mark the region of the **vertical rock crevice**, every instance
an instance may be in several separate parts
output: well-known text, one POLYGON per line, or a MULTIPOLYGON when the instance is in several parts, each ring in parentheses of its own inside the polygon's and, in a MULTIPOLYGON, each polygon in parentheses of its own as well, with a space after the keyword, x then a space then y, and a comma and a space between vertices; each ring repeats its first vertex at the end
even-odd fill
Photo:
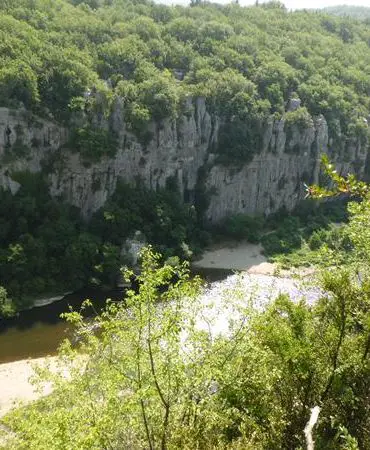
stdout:
POLYGON ((359 176, 364 176, 368 154, 368 143, 357 139, 346 140, 343 151, 334 152, 327 123, 323 115, 316 117, 305 127, 294 125, 287 129, 284 117, 279 120, 270 117, 261 128, 261 147, 249 162, 238 162, 222 165, 215 154, 222 118, 207 111, 205 98, 188 99, 185 113, 175 120, 168 119, 148 125, 152 137, 144 145, 125 125, 121 101, 116 101, 110 118, 101 120, 101 126, 110 127, 117 136, 117 150, 114 157, 103 157, 97 162, 86 166, 79 156, 68 148, 68 131, 59 125, 37 118, 30 120, 25 111, 14 111, 0 107, 0 186, 15 191, 16 187, 11 178, 11 172, 26 170, 37 172, 47 166, 51 195, 63 196, 67 201, 81 209, 83 215, 88 218, 105 203, 115 190, 119 177, 130 183, 135 183, 138 179, 151 189, 164 188, 168 179, 176 179, 181 194, 188 199, 195 198, 199 183, 198 174, 202 172, 202 189, 210 194, 206 216, 209 221, 216 222, 230 214, 239 213, 268 215, 282 207, 292 209, 303 196, 303 182, 318 182, 320 170, 320 158, 322 153, 327 153, 341 172, 355 171, 359 176), (22 129, 22 146, 28 149, 27 155, 17 155, 14 144, 17 140, 16 129, 22 129))

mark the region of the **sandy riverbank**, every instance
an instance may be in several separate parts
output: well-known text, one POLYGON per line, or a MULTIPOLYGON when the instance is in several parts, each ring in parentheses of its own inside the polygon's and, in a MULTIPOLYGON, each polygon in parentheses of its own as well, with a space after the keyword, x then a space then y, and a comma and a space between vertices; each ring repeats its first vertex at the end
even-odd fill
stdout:
POLYGON ((246 271, 253 267, 262 263, 266 263, 267 261, 266 257, 262 254, 262 249, 261 245, 253 244, 246 242, 229 242, 228 244, 216 245, 204 252, 200 260, 193 263, 194 267, 209 269, 228 269, 242 271, 246 271))
POLYGON ((44 385, 42 392, 36 392, 35 388, 30 381, 30 379, 34 374, 34 366, 36 365, 45 366, 47 363, 52 368, 56 368, 57 357, 42 357, 44 358, 31 359, 2 364, 0 366, 0 418, 13 408, 16 403, 20 401, 26 403, 34 400, 38 398, 42 395, 48 395, 51 391, 51 386, 47 384, 44 385))
POLYGON ((280 270, 277 264, 268 262, 267 258, 263 254, 263 247, 259 244, 252 244, 248 242, 230 242, 222 245, 216 245, 205 251, 200 259, 191 264, 194 267, 200 269, 216 269, 233 270, 243 272, 248 272, 249 274, 273 276, 279 275, 287 278, 291 278, 298 275, 303 277, 312 275, 314 271, 313 268, 304 268, 285 270, 280 270))
POLYGON ((201 259, 193 263, 193 267, 201 269, 219 269, 232 270, 246 272, 253 274, 268 275, 274 275, 277 270, 276 264, 268 262, 266 257, 262 254, 263 249, 260 244, 254 244, 247 242, 230 242, 225 245, 219 246, 216 245, 204 252, 201 259))

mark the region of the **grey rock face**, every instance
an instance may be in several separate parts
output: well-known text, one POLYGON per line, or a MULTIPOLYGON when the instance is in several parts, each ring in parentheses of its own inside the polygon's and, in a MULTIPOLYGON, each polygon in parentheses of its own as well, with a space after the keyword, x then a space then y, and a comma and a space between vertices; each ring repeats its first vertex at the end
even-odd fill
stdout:
MULTIPOLYGON (((0 157, 4 157, 7 152, 10 156, 15 153, 16 157, 17 145, 22 145, 31 150, 27 159, 30 161, 34 159, 36 154, 40 153, 40 157, 44 158, 46 150, 54 151, 59 148, 62 144, 66 142, 67 136, 66 130, 61 126, 37 117, 33 115, 25 110, 12 110, 4 107, 0 107, 0 157), (42 151, 38 152, 39 148, 42 151)), ((16 158, 17 162, 22 162, 22 158, 16 158)))
POLYGON ((9 189, 14 195, 21 185, 12 179, 12 175, 16 172, 25 171, 36 173, 42 171, 42 164, 55 155, 59 153, 62 146, 67 140, 68 134, 66 130, 61 126, 34 116, 25 110, 11 110, 0 106, 0 188, 9 189))
POLYGON ((177 121, 165 120, 162 124, 152 123, 149 130, 152 137, 145 146, 133 134, 128 131, 123 119, 123 113, 118 105, 112 117, 114 130, 117 134, 119 145, 118 150, 114 158, 103 158, 99 163, 86 167, 81 162, 77 154, 70 155, 65 161, 63 170, 51 174, 51 192, 55 195, 64 195, 69 202, 81 208, 84 216, 88 217, 103 205, 107 199, 114 191, 119 177, 129 183, 133 183, 139 178, 148 188, 155 189, 166 186, 166 182, 171 178, 175 178, 182 193, 194 191, 198 178, 198 169, 203 166, 208 155, 208 150, 217 139, 218 129, 218 120, 212 119, 206 108, 204 99, 200 98, 193 103, 194 112, 190 115, 180 117, 177 121))
POLYGON ((128 259, 132 267, 137 266, 140 254, 140 252, 145 246, 147 244, 145 236, 139 231, 136 231, 133 237, 126 240, 124 244, 121 249, 121 257, 128 259))
POLYGON ((292 126, 287 131, 284 119, 276 120, 272 117, 265 123, 261 144, 252 161, 225 167, 217 163, 217 156, 214 152, 222 119, 208 112, 204 98, 188 99, 186 107, 187 113, 174 120, 165 120, 160 123, 152 123, 149 129, 151 138, 144 144, 126 128, 123 104, 118 99, 110 119, 96 118, 95 126, 111 127, 117 135, 118 147, 114 158, 103 158, 97 163, 85 167, 78 154, 66 149, 68 134, 66 129, 50 122, 32 117, 24 111, 13 111, 0 107, 0 186, 15 192, 18 187, 11 178, 13 172, 23 170, 38 172, 47 163, 51 194, 55 196, 63 196, 67 201, 81 209, 83 215, 87 218, 100 208, 113 193, 120 178, 131 184, 139 179, 152 190, 164 187, 169 179, 175 179, 183 196, 192 201, 200 184, 210 194, 210 203, 206 215, 210 221, 217 222, 229 214, 240 213, 268 215, 282 207, 292 209, 304 194, 303 183, 317 182, 320 169, 320 155, 326 152, 342 172, 354 171, 361 176, 364 171, 368 145, 360 140, 343 140, 340 150, 332 149, 333 141, 329 135, 327 122, 323 116, 315 117, 311 124, 304 127, 292 126), (202 178, 198 176, 202 168, 202 178))
POLYGON ((292 111, 296 111, 301 105, 301 100, 298 98, 293 98, 289 100, 287 111, 291 112, 292 111))

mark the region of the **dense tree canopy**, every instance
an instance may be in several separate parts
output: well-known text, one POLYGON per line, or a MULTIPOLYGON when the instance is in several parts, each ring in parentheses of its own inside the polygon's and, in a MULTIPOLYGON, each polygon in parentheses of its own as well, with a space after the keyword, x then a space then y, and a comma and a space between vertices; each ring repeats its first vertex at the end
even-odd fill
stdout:
POLYGON ((137 187, 119 184, 114 195, 101 210, 96 213, 88 224, 83 221, 77 208, 67 205, 59 199, 52 199, 48 192, 48 187, 42 175, 19 173, 16 177, 22 186, 18 193, 14 196, 8 191, 0 190, 0 316, 10 315, 16 309, 24 308, 33 298, 80 288, 89 285, 115 285, 121 265, 127 262, 127 256, 123 250, 126 239, 132 237, 136 230, 141 230, 146 238, 162 251, 166 259, 175 255, 188 258, 203 243, 208 234, 201 231, 195 211, 190 205, 182 204, 175 187, 154 192, 141 186, 137 187))
POLYGON ((111 95, 121 95, 125 101, 126 120, 136 128, 152 118, 175 117, 181 108, 182 100, 188 95, 204 95, 212 107, 227 117, 262 118, 271 112, 282 113, 286 103, 292 95, 299 95, 311 114, 323 113, 339 121, 343 131, 349 132, 358 119, 368 115, 370 83, 370 30, 366 25, 348 17, 342 18, 323 13, 302 11, 289 12, 278 2, 244 8, 234 3, 224 6, 194 2, 193 7, 169 7, 148 1, 112 0, 81 1, 77 0, 13 0, 0 3, 0 57, 1 61, 0 80, 1 103, 11 105, 22 104, 41 113, 50 113, 59 120, 69 120, 71 105, 81 104, 76 99, 84 98, 87 103, 90 90, 110 90, 111 95))
POLYGON ((323 8, 322 12, 323 11, 327 13, 336 15, 341 16, 350 16, 359 19, 363 20, 370 19, 370 7, 345 5, 342 5, 335 6, 323 8))

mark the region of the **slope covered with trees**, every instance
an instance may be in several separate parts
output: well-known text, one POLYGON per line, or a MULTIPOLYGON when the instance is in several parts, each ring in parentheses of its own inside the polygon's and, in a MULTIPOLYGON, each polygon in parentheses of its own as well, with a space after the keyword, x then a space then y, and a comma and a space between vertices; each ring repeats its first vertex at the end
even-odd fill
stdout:
MULTIPOLYGON (((319 261, 331 267, 318 277, 321 298, 314 304, 281 296, 264 309, 246 306, 233 315, 228 335, 214 336, 196 326, 201 313, 196 302, 200 281, 191 280, 186 265, 162 264, 158 255, 146 248, 137 292, 129 292, 125 304, 110 304, 105 312, 87 324, 78 313, 70 313, 67 319, 76 325, 77 347, 68 342, 63 347, 62 368, 70 367, 69 378, 44 371, 40 378, 54 383, 54 393, 10 414, 1 428, 0 447, 7 449, 187 449, 282 449, 305 448, 303 429, 313 406, 322 407, 315 434, 316 449, 369 449, 370 341, 370 187, 351 178, 344 180, 327 167, 334 184, 330 193, 318 188, 310 190, 318 198, 343 192, 363 200, 349 205, 349 222, 340 232, 340 242, 311 242, 319 261)), ((243 120, 251 130, 271 114, 281 117, 290 98, 300 96, 303 108, 287 114, 287 120, 299 125, 320 112, 326 115, 332 136, 362 136, 366 144, 370 83, 370 29, 362 22, 319 13, 287 12, 279 2, 251 8, 198 4, 188 8, 159 6, 145 1, 99 0, 3 0, 0 5, 0 100, 4 106, 26 108, 72 127, 74 111, 108 115, 116 95, 124 100, 126 120, 134 132, 141 134, 149 120, 176 116, 183 109, 186 96, 206 96, 209 108, 221 115, 226 123, 239 125, 243 120)), ((0 287, 0 306, 5 314, 13 308, 8 297, 18 300, 24 295, 83 284, 93 277, 105 283, 118 270, 122 240, 139 227, 166 255, 185 254, 202 239, 201 219, 190 205, 179 205, 175 187, 153 193, 121 184, 107 205, 86 224, 76 210, 50 197, 42 176, 16 174, 22 186, 13 198, 9 192, 0 192, 0 281, 9 289, 9 295, 0 287)), ((88 128, 73 130, 78 143, 92 141, 111 150, 112 140, 88 128)), ((231 223, 234 234, 250 226, 250 221, 231 223)), ((229 308, 241 293, 227 291, 229 308)))
POLYGON ((358 19, 363 20, 370 19, 370 8, 361 6, 341 5, 336 6, 324 8, 323 7, 322 11, 330 14, 341 16, 349 16, 358 19))
POLYGON ((115 194, 106 205, 104 209, 100 211, 87 223, 81 219, 78 209, 50 197, 45 180, 40 175, 22 174, 17 179, 22 182, 22 187, 14 197, 9 191, 0 191, 0 283, 6 288, 8 295, 0 288, 0 317, 29 306, 34 298, 78 289, 90 285, 115 286, 121 265, 130 261, 122 251, 126 239, 133 236, 136 230, 141 230, 149 241, 163 252, 165 259, 175 255, 188 258, 193 250, 201 246, 207 236, 200 228, 197 218, 190 206, 182 204, 176 190, 161 190, 155 193, 143 187, 131 187, 122 183, 118 187, 115 194))
POLYGON ((210 106, 228 118, 259 119, 271 113, 281 114, 288 99, 295 93, 299 95, 308 111, 313 114, 323 113, 333 120, 339 120, 343 131, 354 134, 369 111, 370 72, 369 31, 368 26, 347 18, 338 18, 321 13, 298 12, 288 13, 280 2, 272 2, 256 7, 243 8, 235 4, 224 6, 198 3, 195 7, 168 7, 144 1, 133 2, 121 0, 84 2, 61 0, 16 0, 2 2, 0 6, 1 57, 0 88, 2 105, 18 106, 21 101, 26 107, 43 114, 51 114, 58 120, 68 120, 72 108, 94 109, 94 100, 86 94, 92 90, 99 90, 107 98, 104 107, 108 110, 114 95, 122 96, 125 103, 126 119, 135 130, 149 120, 175 116, 181 108, 185 97, 191 95, 205 95, 210 106))

